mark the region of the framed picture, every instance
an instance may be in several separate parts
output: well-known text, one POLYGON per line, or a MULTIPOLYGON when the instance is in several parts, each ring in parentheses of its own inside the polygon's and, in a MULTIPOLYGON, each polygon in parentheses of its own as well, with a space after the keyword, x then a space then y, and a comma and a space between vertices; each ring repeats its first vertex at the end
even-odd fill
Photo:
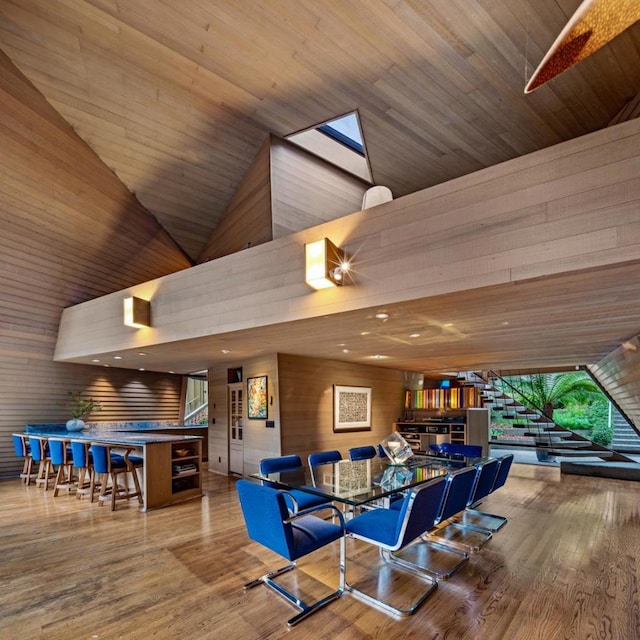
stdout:
POLYGON ((367 387, 344 386, 334 385, 334 432, 341 431, 371 430, 371 388, 367 387))
POLYGON ((266 376, 251 377, 247 378, 248 419, 268 419, 268 391, 267 376, 266 376))

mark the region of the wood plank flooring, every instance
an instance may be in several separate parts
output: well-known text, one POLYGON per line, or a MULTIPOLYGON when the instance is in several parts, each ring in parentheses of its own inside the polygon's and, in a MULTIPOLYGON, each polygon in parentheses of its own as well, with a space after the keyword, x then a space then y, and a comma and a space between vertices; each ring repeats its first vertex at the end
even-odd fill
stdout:
MULTIPOLYGON (((557 469, 515 464, 505 487, 485 501, 483 510, 508 516, 509 524, 448 581, 444 581, 414 617, 397 619, 373 609, 349 594, 290 630, 285 623, 295 610, 263 586, 244 593, 242 583, 282 564, 283 560, 247 539, 232 480, 210 473, 204 475, 205 498, 145 514, 139 513, 134 503, 119 505, 115 512, 65 494, 57 497, 11 479, 0 484, 0 637, 30 640, 85 639, 255 639, 350 640, 360 638, 458 640, 634 640, 640 637, 640 485, 632 482, 561 475, 557 469)), ((301 561, 296 581, 306 592, 324 593, 337 582, 337 545, 301 561)), ((367 564, 378 561, 374 549, 348 541, 349 577, 356 580, 367 564)), ((416 581, 392 577, 394 594, 417 588, 416 581)))

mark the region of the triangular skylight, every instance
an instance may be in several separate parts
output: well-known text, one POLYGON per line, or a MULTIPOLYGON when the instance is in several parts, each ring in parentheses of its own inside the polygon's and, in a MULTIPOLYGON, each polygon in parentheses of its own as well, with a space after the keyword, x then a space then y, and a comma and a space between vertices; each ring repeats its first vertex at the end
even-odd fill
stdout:
POLYGON ((357 112, 350 113, 319 124, 309 129, 287 136, 286 139, 309 151, 314 154, 372 184, 372 177, 367 158, 365 145, 357 112))

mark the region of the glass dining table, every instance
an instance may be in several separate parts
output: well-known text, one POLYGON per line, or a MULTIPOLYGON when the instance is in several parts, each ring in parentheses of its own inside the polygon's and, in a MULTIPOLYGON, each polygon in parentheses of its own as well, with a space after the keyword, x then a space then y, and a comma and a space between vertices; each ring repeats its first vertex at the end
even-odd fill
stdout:
POLYGON ((355 461, 346 460, 288 472, 282 472, 265 475, 259 473, 251 474, 251 478, 269 482, 284 490, 291 489, 301 490, 337 502, 354 507, 391 500, 393 496, 417 485, 439 476, 445 475, 450 471, 475 464, 479 459, 452 460, 430 456, 415 456, 401 464, 393 464, 387 459, 377 457, 372 459, 355 461))

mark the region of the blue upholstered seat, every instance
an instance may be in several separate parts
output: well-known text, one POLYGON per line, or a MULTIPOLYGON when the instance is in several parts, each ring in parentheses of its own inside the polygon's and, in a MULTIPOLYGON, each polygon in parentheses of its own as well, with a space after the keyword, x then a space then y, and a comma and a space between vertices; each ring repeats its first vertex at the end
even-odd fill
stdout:
POLYGON ((90 445, 88 441, 71 440, 71 447, 74 466, 78 472, 78 480, 76 494, 76 498, 79 499, 84 495, 90 495, 90 502, 93 502, 96 485, 93 463, 93 456, 90 450, 90 445))
POLYGON ((68 441, 64 439, 52 438, 48 438, 49 451, 52 465, 56 471, 54 486, 54 496, 58 495, 60 489, 66 489, 68 492, 75 488, 77 479, 72 472, 74 466, 71 449, 68 441))
POLYGON ((236 484, 238 495, 248 534, 250 538, 292 562, 293 563, 265 575, 244 585, 245 590, 264 583, 300 609, 299 613, 287 621, 290 627, 341 595, 344 587, 344 522, 342 516, 335 507, 330 507, 338 517, 339 525, 311 514, 327 507, 323 505, 305 510, 291 516, 286 500, 287 492, 245 480, 239 480, 236 484), (274 581, 276 577, 288 571, 295 569, 297 560, 337 540, 340 540, 339 584, 335 591, 313 604, 306 603, 274 581))
POLYGON ((90 449, 93 459, 94 474, 102 478, 100 492, 98 498, 100 506, 106 499, 111 501, 111 510, 115 509, 116 500, 137 497, 139 504, 143 503, 141 489, 136 469, 143 465, 143 457, 129 455, 133 449, 125 448, 125 456, 111 452, 111 446, 98 443, 92 443, 90 449), (130 490, 127 481, 127 475, 129 473, 134 486, 134 491, 130 490), (118 485, 118 477, 124 473, 124 485, 118 485))
POLYGON ((377 454, 376 447, 369 445, 365 446, 356 447, 349 449, 349 457, 351 461, 372 459, 376 457, 377 454))
POLYGON ((494 492, 505 484, 507 478, 514 458, 513 454, 507 454, 495 460, 496 472, 492 483, 489 475, 486 480, 473 496, 471 502, 470 507, 463 512, 457 521, 461 524, 476 528, 495 532, 501 529, 508 521, 506 517, 494 514, 482 512, 476 508, 482 499, 494 492), (490 482, 492 484, 487 489, 490 482))
MULTIPOLYGON (((304 470, 301 459, 298 455, 289 455, 262 459, 259 463, 260 474, 264 476, 269 476, 275 474, 296 472, 302 476, 304 470)), ((301 490, 288 490, 286 499, 290 512, 300 511, 317 505, 327 504, 327 499, 301 490)), ((270 482, 263 479, 263 484, 277 489, 277 482, 270 482)))
POLYGON ((12 441, 16 457, 23 459, 23 469, 19 477, 27 484, 29 484, 32 476, 32 467, 33 461, 28 440, 26 436, 22 434, 12 434, 12 441))
POLYGON ((466 458, 477 458, 482 456, 482 447, 479 445, 471 445, 445 442, 444 443, 432 444, 429 446, 431 451, 440 456, 456 460, 462 460, 466 458))
POLYGON ((415 487, 408 492, 397 509, 376 509, 364 512, 346 523, 346 529, 349 536, 379 547, 383 558, 394 565, 418 575, 428 582, 428 589, 410 606, 401 608, 345 582, 348 588, 365 600, 387 611, 400 615, 409 615, 415 611, 437 587, 437 583, 423 573, 407 564, 396 562, 391 552, 398 551, 420 537, 424 532, 433 527, 439 515, 446 486, 445 477, 439 477, 415 487))
POLYGON ((47 491, 49 487, 49 481, 53 479, 53 467, 49 453, 47 438, 33 435, 29 437, 29 446, 33 461, 38 463, 38 470, 35 481, 36 486, 43 485, 44 490, 47 491))

